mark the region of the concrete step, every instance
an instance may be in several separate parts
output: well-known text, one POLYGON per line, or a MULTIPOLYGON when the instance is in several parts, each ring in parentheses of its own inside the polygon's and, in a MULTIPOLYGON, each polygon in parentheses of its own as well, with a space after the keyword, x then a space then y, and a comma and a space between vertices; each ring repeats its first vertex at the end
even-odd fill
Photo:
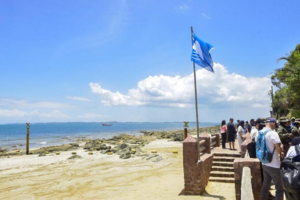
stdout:
POLYGON ((233 166, 212 166, 211 172, 212 171, 223 171, 230 172, 234 172, 234 170, 233 166))
POLYGON ((210 176, 209 181, 213 182, 217 182, 230 183, 234 183, 235 181, 235 179, 234 178, 220 177, 211 177, 210 176))
POLYGON ((241 154, 235 153, 223 153, 218 152, 214 153, 214 156, 219 157, 231 157, 240 158, 241 156, 241 154))
POLYGON ((223 177, 234 178, 234 172, 219 171, 211 171, 210 176, 211 177, 223 177))
POLYGON ((221 162, 213 161, 212 166, 218 166, 229 167, 233 167, 233 162, 221 162))
POLYGON ((214 161, 223 162, 232 162, 233 164, 234 159, 238 158, 236 157, 222 157, 214 156, 213 159, 213 163, 214 161))

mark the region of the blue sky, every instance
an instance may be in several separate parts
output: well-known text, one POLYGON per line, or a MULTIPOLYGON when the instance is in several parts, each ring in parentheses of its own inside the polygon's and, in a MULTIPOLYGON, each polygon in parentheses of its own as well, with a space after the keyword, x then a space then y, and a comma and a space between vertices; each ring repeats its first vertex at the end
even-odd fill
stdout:
POLYGON ((129 0, 99 1, 0 1, 0 114, 0 123, 87 121, 195 121, 194 92, 192 75, 193 69, 190 59, 191 51, 191 36, 190 29, 192 25, 197 36, 213 45, 212 56, 215 63, 215 75, 197 67, 199 113, 200 121, 216 122, 232 117, 246 120, 269 115, 270 98, 267 93, 271 85, 269 77, 275 69, 283 66, 284 62, 276 63, 277 59, 292 51, 300 41, 299 11, 300 1, 240 1, 234 0, 222 1, 218 0, 158 1, 154 0, 136 1, 129 0))

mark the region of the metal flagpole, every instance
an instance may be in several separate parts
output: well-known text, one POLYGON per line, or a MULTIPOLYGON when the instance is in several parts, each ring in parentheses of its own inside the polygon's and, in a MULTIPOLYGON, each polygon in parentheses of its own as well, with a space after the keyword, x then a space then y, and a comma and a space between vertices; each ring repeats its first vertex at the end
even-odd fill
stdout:
MULTIPOLYGON (((198 109, 197 96, 197 92, 196 77, 195 62, 193 62, 194 77, 194 81, 195 95, 195 102, 196 112, 196 116, 197 132, 197 147, 198 159, 200 158, 199 145, 199 129, 198 114, 198 109)), ((193 44, 193 28, 191 25, 191 32, 192 46, 193 44)))

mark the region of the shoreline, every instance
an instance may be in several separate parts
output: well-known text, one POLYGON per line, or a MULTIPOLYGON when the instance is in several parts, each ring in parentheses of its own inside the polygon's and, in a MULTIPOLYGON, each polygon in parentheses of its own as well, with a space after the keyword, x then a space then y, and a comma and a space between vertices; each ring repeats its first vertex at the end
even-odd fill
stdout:
MULTIPOLYGON (((123 135, 137 137, 148 135, 156 136, 159 139, 172 139, 176 141, 183 141, 183 133, 183 129, 181 130, 174 130, 164 131, 166 130, 158 131, 140 131, 139 134, 132 134, 122 133, 116 134, 116 135, 109 138, 105 138, 101 139, 107 142, 114 138, 116 138, 123 135), (175 139, 170 136, 171 137, 167 137, 172 134, 182 135, 180 138, 175 139)), ((99 139, 94 137, 89 138, 86 136, 80 136, 74 137, 69 136, 61 138, 59 142, 53 143, 42 142, 41 141, 42 145, 34 145, 30 142, 30 151, 38 149, 51 147, 54 146, 58 146, 67 145, 71 143, 77 143, 84 142, 92 140, 99 139), (31 147, 34 146, 33 148, 31 147)), ((4 151, 8 152, 23 153, 26 151, 26 145, 22 144, 17 145, 5 146, 0 146, 0 158, 4 151)), ((200 134, 202 133, 201 132, 214 133, 218 132, 219 126, 215 125, 213 126, 201 127, 200 129, 200 134)), ((192 133, 196 134, 196 129, 188 129, 188 134, 192 134, 192 133)), ((59 138, 56 139, 59 140, 59 138)))

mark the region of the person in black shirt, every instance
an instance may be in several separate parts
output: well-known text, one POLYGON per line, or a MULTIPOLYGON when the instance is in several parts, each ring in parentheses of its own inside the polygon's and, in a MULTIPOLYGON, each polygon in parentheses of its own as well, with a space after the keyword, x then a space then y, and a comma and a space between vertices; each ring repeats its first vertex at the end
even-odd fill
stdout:
POLYGON ((230 150, 235 150, 234 141, 235 143, 235 138, 236 130, 234 125, 233 122, 234 121, 233 118, 230 118, 228 125, 227 123, 228 139, 230 150))

